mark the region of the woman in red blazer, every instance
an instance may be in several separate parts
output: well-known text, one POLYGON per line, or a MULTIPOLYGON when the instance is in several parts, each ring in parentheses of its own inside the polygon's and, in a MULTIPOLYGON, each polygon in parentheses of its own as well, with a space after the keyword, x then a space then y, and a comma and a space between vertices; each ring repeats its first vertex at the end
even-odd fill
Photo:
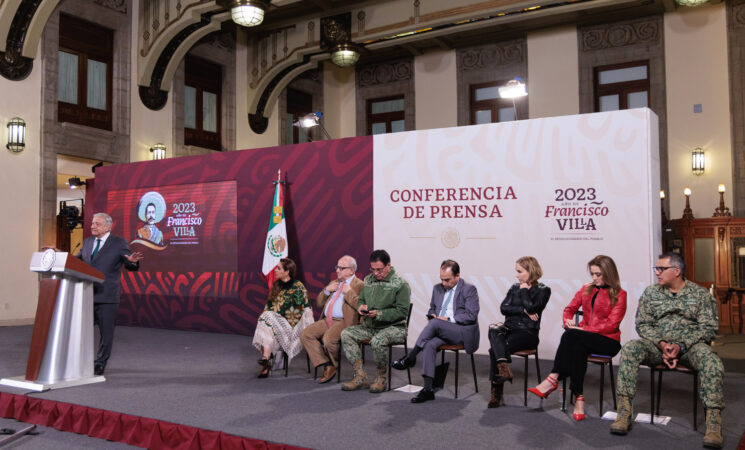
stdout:
POLYGON ((583 383, 587 365, 587 355, 594 354, 613 357, 621 350, 619 326, 625 315, 627 293, 621 288, 617 269, 613 259, 604 255, 599 255, 588 262, 588 269, 593 281, 581 288, 563 312, 563 325, 565 329, 555 356, 553 368, 547 378, 536 387, 527 390, 543 399, 558 387, 558 381, 569 377, 572 394, 576 396, 573 417, 578 421, 585 419, 584 408, 583 383), (583 320, 576 326, 574 316, 581 307, 583 312, 583 320))

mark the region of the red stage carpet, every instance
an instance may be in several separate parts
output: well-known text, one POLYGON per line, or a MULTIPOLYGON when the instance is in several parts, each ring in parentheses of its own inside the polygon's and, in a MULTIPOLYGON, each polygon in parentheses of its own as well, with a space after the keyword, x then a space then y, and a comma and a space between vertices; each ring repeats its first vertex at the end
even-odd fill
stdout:
POLYGON ((72 432, 106 440, 152 449, 298 449, 302 448, 226 434, 222 432, 203 429, 137 416, 72 404, 0 392, 0 416, 28 423, 50 427, 61 431, 72 432))

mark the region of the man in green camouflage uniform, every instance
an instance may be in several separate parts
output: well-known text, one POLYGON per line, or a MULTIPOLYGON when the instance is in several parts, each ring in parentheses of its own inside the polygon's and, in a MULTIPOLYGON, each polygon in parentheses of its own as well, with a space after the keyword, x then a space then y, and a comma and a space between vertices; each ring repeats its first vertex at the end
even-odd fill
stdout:
POLYGON ((407 334, 406 326, 410 303, 410 288, 407 282, 396 273, 390 262, 390 257, 385 250, 374 250, 370 256, 371 273, 364 278, 364 285, 358 297, 358 311, 361 317, 361 324, 348 327, 341 333, 341 342, 347 358, 355 367, 355 378, 341 386, 345 391, 369 388, 370 392, 377 393, 383 392, 387 387, 388 344, 401 344, 406 340, 407 334), (370 340, 377 369, 376 379, 371 385, 362 366, 362 355, 358 344, 365 339, 370 340))
POLYGON ((724 407, 722 386, 723 368, 721 360, 712 350, 710 345, 718 328, 718 319, 716 301, 706 289, 685 279, 685 262, 678 253, 666 253, 661 255, 654 270, 659 283, 646 288, 639 302, 636 319, 636 329, 641 339, 629 341, 623 346, 617 378, 617 394, 618 404, 617 419, 611 426, 611 434, 626 434, 632 423, 631 401, 635 395, 638 370, 640 364, 651 366, 663 364, 672 369, 680 363, 699 372, 699 395, 706 409, 706 432, 703 443, 705 447, 721 448, 723 443, 721 411, 724 407))

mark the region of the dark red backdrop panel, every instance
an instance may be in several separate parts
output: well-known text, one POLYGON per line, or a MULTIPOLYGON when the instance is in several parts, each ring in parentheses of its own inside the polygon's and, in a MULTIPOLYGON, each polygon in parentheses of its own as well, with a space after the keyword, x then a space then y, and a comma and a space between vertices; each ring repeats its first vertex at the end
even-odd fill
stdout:
MULTIPOLYGON (((350 254, 357 259, 362 271, 367 267, 367 258, 373 246, 373 174, 372 137, 362 137, 284 146, 101 167, 96 170, 95 189, 85 213, 112 210, 121 205, 107 205, 108 191, 115 190, 180 185, 235 180, 237 185, 237 266, 235 271, 195 271, 191 262, 189 272, 158 268, 159 253, 153 249, 137 247, 146 255, 139 272, 124 272, 122 279, 122 296, 118 323, 127 325, 246 334, 251 335, 266 298, 267 288, 261 272, 264 244, 268 227, 273 191, 278 168, 286 182, 286 217, 288 226, 289 256, 298 263, 300 276, 313 299, 334 273, 332 268, 341 254, 350 254)), ((121 235, 122 231, 115 222, 113 233, 121 235)))

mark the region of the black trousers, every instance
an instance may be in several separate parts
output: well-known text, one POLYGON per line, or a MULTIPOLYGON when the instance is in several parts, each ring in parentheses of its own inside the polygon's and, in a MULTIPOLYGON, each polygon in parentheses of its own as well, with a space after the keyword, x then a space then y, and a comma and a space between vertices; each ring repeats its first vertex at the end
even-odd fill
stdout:
POLYGON ((490 329, 488 335, 491 346, 489 350, 490 360, 490 379, 495 381, 497 373, 497 364, 498 360, 506 360, 511 364, 511 353, 522 350, 533 349, 537 347, 539 340, 537 332, 533 332, 526 330, 511 330, 506 333, 500 333, 493 329, 490 329))
POLYGON ((620 342, 599 334, 575 329, 568 329, 563 334, 555 356, 552 373, 559 373, 559 380, 570 377, 570 390, 576 395, 582 394, 584 379, 587 367, 587 355, 594 354, 614 357, 621 349, 620 342))
POLYGON ((94 322, 99 326, 100 338, 98 349, 94 364, 105 367, 110 356, 113 343, 114 331, 119 305, 118 303, 94 303, 94 322))

